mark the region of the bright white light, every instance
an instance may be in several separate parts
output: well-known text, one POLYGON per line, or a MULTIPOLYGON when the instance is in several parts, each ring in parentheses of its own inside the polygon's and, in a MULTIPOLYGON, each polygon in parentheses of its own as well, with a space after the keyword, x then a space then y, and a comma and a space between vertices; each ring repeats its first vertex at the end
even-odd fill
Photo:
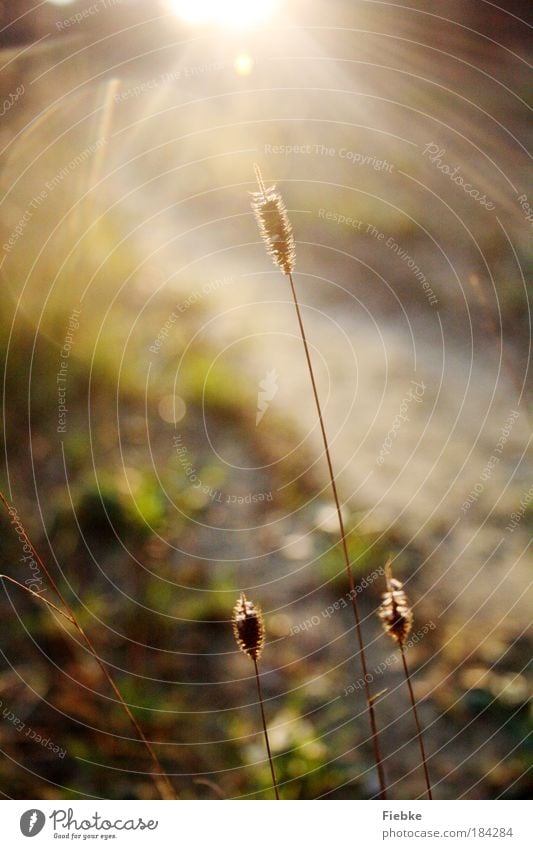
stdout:
POLYGON ((237 73, 242 76, 246 76, 250 74, 254 66, 254 62, 251 56, 243 53, 237 56, 234 62, 234 67, 237 73))
POLYGON ((186 22, 194 25, 211 24, 216 24, 233 27, 245 27, 259 23, 271 14, 277 5, 277 0, 171 0, 170 4, 173 11, 186 22))
POLYGON ((56 6, 66 6, 71 4, 75 1, 73 0, 48 0, 49 3, 56 6))

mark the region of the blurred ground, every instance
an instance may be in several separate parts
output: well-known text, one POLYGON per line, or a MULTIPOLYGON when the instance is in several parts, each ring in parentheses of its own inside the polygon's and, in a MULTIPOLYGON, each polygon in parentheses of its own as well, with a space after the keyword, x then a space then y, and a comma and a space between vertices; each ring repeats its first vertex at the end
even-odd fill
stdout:
MULTIPOLYGON (((66 590, 184 798, 264 796, 268 783, 252 671, 233 643, 228 617, 241 588, 264 608, 269 638, 263 662, 265 696, 282 792, 288 798, 368 798, 376 790, 349 609, 327 610, 347 592, 331 514, 331 501, 303 356, 286 283, 265 255, 249 210, 254 160, 283 191, 297 239, 297 283, 312 349, 350 534, 350 551, 359 581, 381 567, 389 551, 413 601, 418 642, 408 651, 427 735, 437 798, 521 798, 530 791, 528 735, 531 503, 529 381, 531 228, 521 196, 533 197, 528 178, 530 135, 526 8, 464 3, 447 4, 446 21, 427 4, 336 3, 286 7, 287 19, 258 32, 190 32, 174 18, 152 16, 141 2, 96 15, 66 32, 56 27, 67 11, 49 7, 17 24, 19 46, 6 46, 2 75, 4 97, 24 88, 2 119, 2 340, 5 461, 1 482, 38 547, 66 590), (267 410, 257 424, 259 392, 270 386, 267 410), (404 402, 409 416, 383 448, 404 402), (20 45, 47 32, 53 34, 31 50, 20 45), (455 168, 476 196, 451 179, 455 168), (418 385, 420 402, 404 398, 418 385)), ((6 586, 0 684, 0 790, 12 798, 152 797, 148 762, 92 662, 63 622, 6 586), (28 727, 61 749, 38 745, 28 727)), ((416 797, 424 792, 398 658, 380 630, 375 615, 383 582, 373 581, 361 598, 375 693, 387 687, 377 706, 392 798, 416 797)), ((2 572, 27 580, 17 537, 2 517, 2 572)))

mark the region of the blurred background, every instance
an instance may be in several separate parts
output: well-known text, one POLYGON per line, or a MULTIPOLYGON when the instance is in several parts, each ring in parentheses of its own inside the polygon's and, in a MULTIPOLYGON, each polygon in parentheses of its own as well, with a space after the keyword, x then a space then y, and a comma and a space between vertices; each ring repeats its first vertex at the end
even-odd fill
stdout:
MULTIPOLYGON (((111 670, 182 798, 269 798, 268 779, 252 665, 235 647, 229 621, 239 590, 263 607, 268 635, 262 665, 266 707, 282 795, 286 798, 371 798, 377 791, 350 610, 342 605, 347 589, 321 442, 288 283, 268 260, 250 210, 254 161, 283 194, 297 241, 296 282, 314 362, 347 525, 356 583, 369 584, 360 598, 391 799, 416 798, 425 792, 398 652, 381 631, 375 614, 384 586, 376 574, 389 554, 413 604, 416 636, 408 655, 427 739, 436 798, 524 798, 531 790, 530 712, 532 479, 530 465, 530 295, 533 188, 530 181, 531 3, 334 0, 152 2, 120 0, 0 3, 2 73, 0 257, 4 456, 0 476, 3 490, 111 670)), ((97 667, 66 621, 6 583, 1 590, 0 792, 11 798, 152 798, 151 765, 97 667)), ((8 514, 1 515, 1 571, 54 599, 46 578, 28 559, 8 514)))

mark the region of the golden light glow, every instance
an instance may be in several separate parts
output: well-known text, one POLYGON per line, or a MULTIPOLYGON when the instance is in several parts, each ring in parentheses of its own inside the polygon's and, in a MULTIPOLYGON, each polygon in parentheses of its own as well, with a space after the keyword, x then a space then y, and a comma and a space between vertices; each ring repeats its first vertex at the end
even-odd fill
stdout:
POLYGON ((178 16, 191 25, 214 24, 231 27, 245 27, 260 23, 268 17, 275 9, 277 5, 277 0, 171 0, 171 8, 178 16))
POLYGON ((174 424, 182 420, 186 413, 186 405, 184 400, 180 397, 176 395, 166 395, 159 401, 158 410, 160 416, 166 423, 174 424))
POLYGON ((254 63, 252 57, 248 54, 243 54, 238 55, 235 60, 234 65, 236 72, 240 75, 245 76, 250 74, 253 69, 254 63))

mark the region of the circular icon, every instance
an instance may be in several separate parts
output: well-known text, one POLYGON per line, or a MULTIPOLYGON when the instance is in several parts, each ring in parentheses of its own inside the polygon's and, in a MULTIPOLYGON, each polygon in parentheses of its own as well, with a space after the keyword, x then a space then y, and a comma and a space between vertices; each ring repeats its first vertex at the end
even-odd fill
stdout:
POLYGON ((44 826, 46 821, 45 813, 37 809, 31 809, 22 814, 20 821, 20 828, 23 835, 27 837, 33 837, 40 833, 44 826))

